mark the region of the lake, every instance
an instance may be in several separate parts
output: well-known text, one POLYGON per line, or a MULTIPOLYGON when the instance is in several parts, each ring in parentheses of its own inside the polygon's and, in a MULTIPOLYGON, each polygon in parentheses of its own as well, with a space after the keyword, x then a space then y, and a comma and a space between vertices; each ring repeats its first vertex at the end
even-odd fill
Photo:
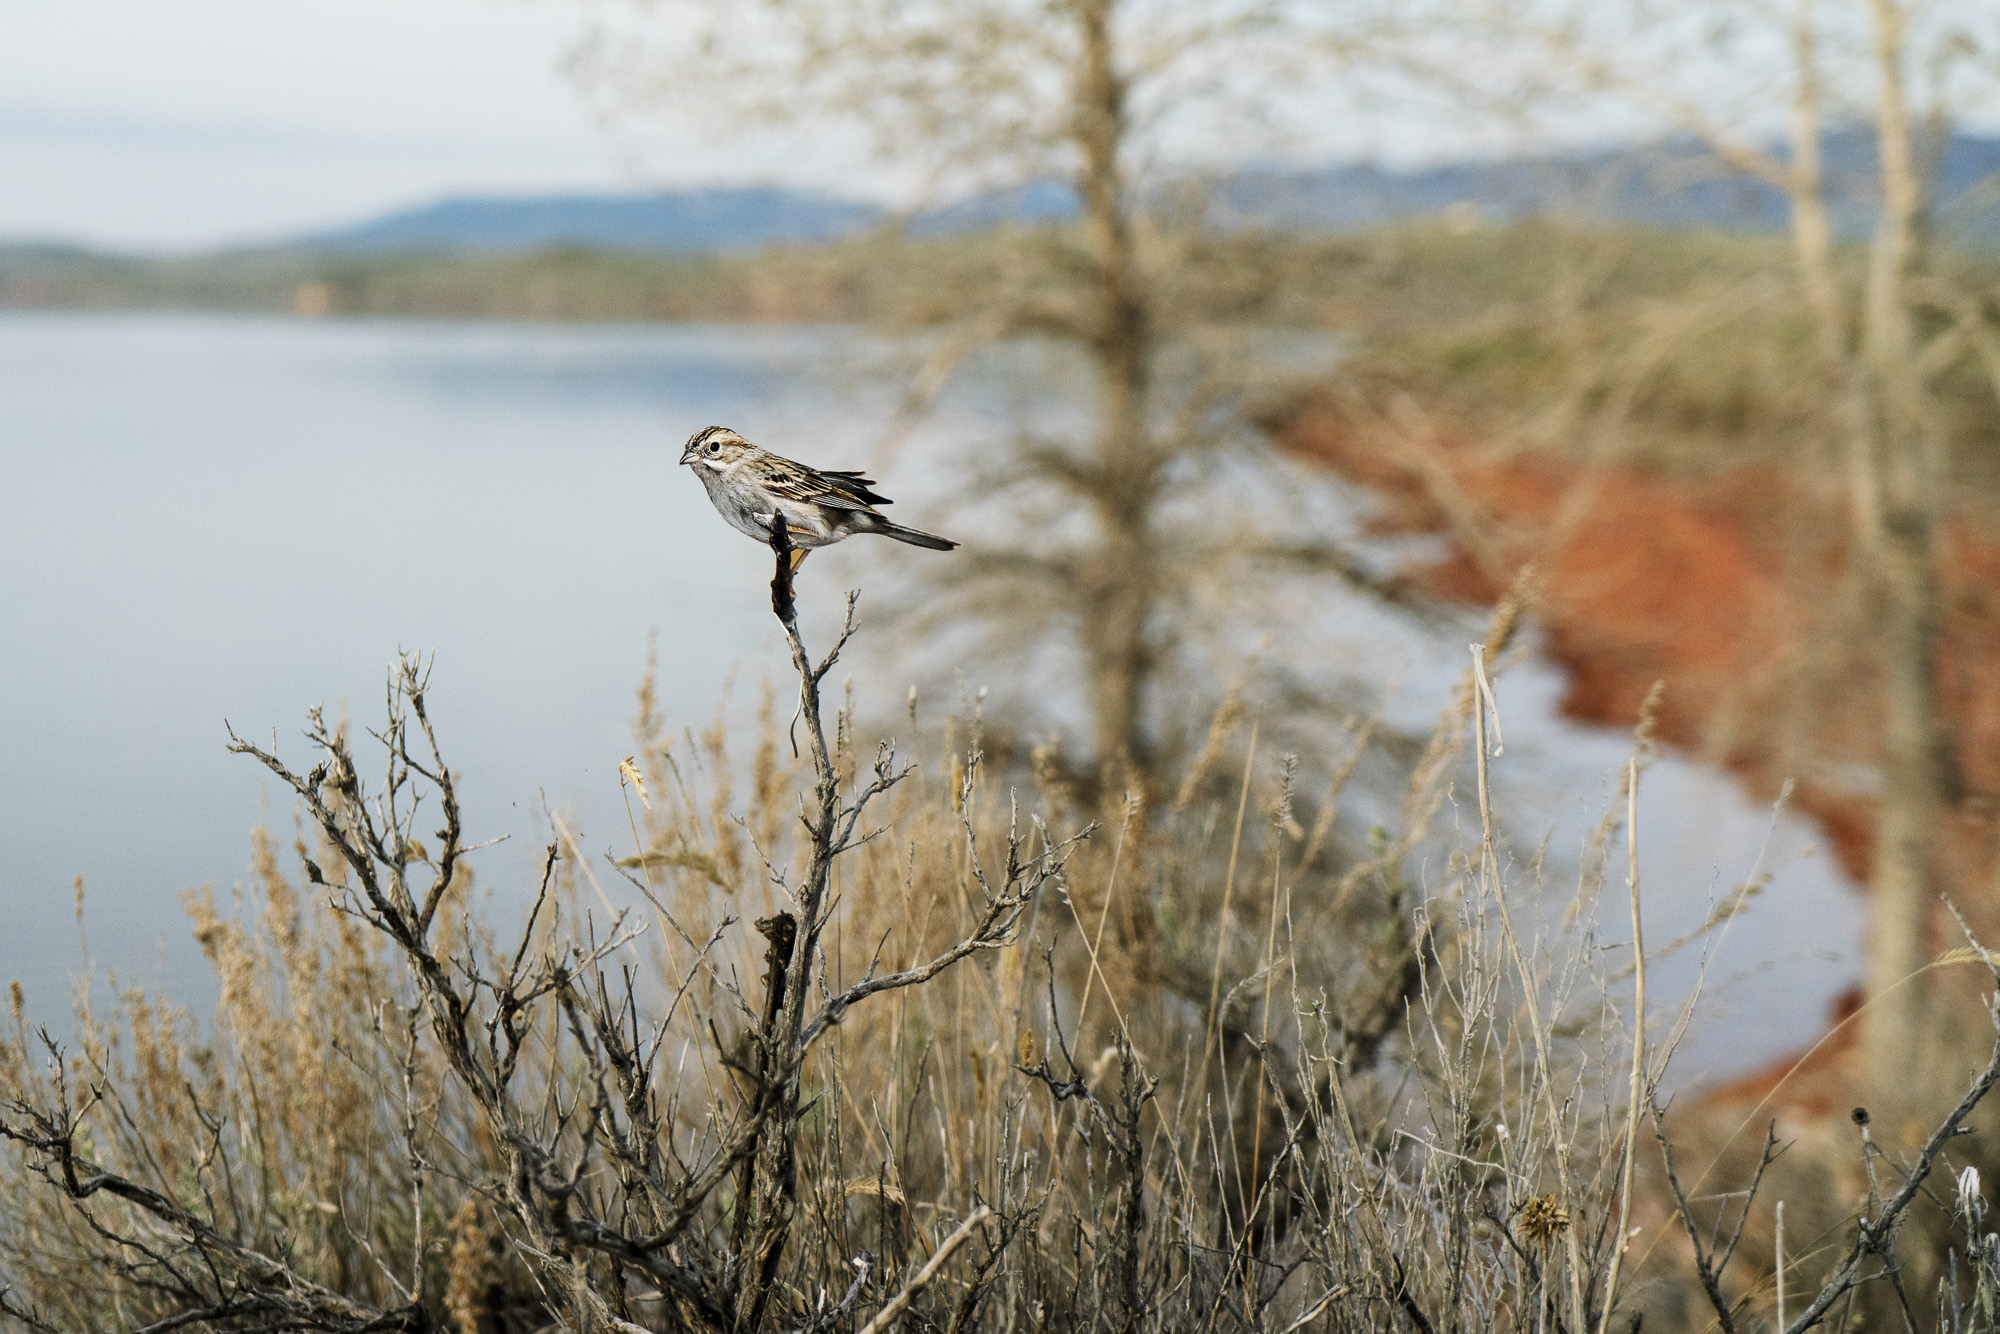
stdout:
MULTIPOLYGON (((35 1016, 57 1018, 82 967, 74 881, 83 878, 89 951, 103 971, 199 997, 208 984, 177 904, 180 891, 244 877, 250 827, 266 814, 288 828, 291 805, 251 761, 225 754, 225 726, 299 760, 306 707, 377 720, 385 667, 399 648, 437 654, 431 708, 463 787, 470 836, 515 838, 480 864, 489 882, 525 878, 552 809, 572 815, 595 850, 625 824, 616 781, 650 641, 672 723, 709 719, 730 685, 786 671, 766 604, 767 555, 722 524, 676 457, 690 430, 716 422, 817 463, 870 466, 913 523, 949 476, 941 455, 1018 404, 1019 380, 975 369, 925 428, 886 461, 870 451, 892 395, 851 378, 861 338, 854 330, 340 322, 223 316, 0 313, 0 834, 0 974, 21 979, 35 1016)), ((1767 851, 1774 880, 1711 968, 1710 1014, 1681 1072, 1736 1070, 1814 1035, 1831 997, 1858 975, 1859 906, 1804 824, 1747 805, 1728 780, 1671 759, 1649 774, 1641 816, 1653 939, 1686 930, 1767 851)), ((1597 817, 1629 741, 1555 717, 1560 676, 1530 663, 1500 685, 1509 748, 1498 770, 1525 842, 1546 836, 1556 865, 1597 817)), ((1391 720, 1426 729, 1464 660, 1465 632, 1415 628, 1330 593, 1318 611, 1346 671, 1392 685, 1391 720)), ((867 583, 885 556, 855 542, 807 567, 822 632, 832 589, 867 583)), ((1661 968, 1663 990, 1690 984, 1691 955, 1661 968)))

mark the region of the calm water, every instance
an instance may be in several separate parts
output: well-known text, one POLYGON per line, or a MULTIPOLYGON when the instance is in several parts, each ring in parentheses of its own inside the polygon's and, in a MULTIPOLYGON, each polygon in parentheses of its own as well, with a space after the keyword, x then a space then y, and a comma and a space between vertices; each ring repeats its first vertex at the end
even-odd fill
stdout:
MULTIPOLYGON (((203 973, 176 902, 179 891, 243 878, 249 829, 265 809, 287 826, 291 807, 250 762, 224 753, 224 722, 296 759, 307 705, 376 721, 385 665, 399 647, 437 653, 433 714, 462 773, 472 835, 513 834, 516 846, 482 854, 489 881, 522 879, 552 808, 571 813, 594 850, 624 829, 616 779, 650 636, 657 636, 662 695, 680 723, 709 717, 731 679, 782 670, 764 599, 768 568, 759 547, 724 529, 674 460, 689 430, 716 421, 814 456, 868 463, 866 413, 826 370, 829 354, 856 347, 851 331, 325 323, 240 318, 0 314, 0 974, 20 978, 38 1015, 59 1013, 82 961, 72 881, 86 883, 89 948, 102 969, 199 995, 203 973)), ((1733 1069, 1812 1035, 1829 997, 1854 977, 1857 909, 1802 825, 1778 821, 1765 863, 1777 876, 1711 969, 1711 1021, 1691 1053, 1695 1066, 1733 1069)), ((1671 761, 1650 776, 1641 817, 1653 939, 1677 935, 1750 870, 1772 826, 1724 781, 1671 761)), ((1539 822, 1522 839, 1546 838, 1555 880, 1615 782, 1626 739, 1553 719, 1558 677, 1531 665, 1503 682, 1509 794, 1539 822)), ((1394 721, 1426 729, 1463 656, 1466 634, 1419 632, 1331 596, 1319 610, 1344 671, 1393 687, 1394 721)), ((890 494, 920 504, 952 435, 1005 411, 1016 390, 974 380, 943 418, 880 473, 890 494)), ((820 579, 865 578, 869 552, 820 573, 820 579)), ((1659 970, 1684 990, 1696 964, 1691 955, 1659 970)))
POLYGON ((758 599, 767 574, 753 544, 717 530, 704 497, 673 465, 687 431, 710 420, 792 426, 814 335, 685 329, 650 331, 339 324, 177 317, 12 316, 0 320, 0 680, 0 876, 9 904, 0 969, 21 976, 41 1008, 60 1002, 79 954, 70 882, 85 878, 93 953, 127 974, 150 971, 162 940, 171 974, 185 966, 176 890, 239 878, 267 782, 244 760, 224 754, 224 722, 297 758, 305 707, 319 701, 366 724, 379 716, 384 667, 399 647, 437 654, 434 706, 481 823, 535 840, 542 794, 559 810, 613 786, 651 631, 670 698, 718 701, 731 665, 757 659, 768 638, 758 599))

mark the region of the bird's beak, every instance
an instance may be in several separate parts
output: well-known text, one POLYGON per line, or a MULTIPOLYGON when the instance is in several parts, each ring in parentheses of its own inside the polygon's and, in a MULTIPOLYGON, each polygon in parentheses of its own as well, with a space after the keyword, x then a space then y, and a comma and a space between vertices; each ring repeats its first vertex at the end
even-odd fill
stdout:
POLYGON ((694 449, 690 446, 684 447, 678 463, 683 466, 688 464, 694 459, 695 455, 694 449))

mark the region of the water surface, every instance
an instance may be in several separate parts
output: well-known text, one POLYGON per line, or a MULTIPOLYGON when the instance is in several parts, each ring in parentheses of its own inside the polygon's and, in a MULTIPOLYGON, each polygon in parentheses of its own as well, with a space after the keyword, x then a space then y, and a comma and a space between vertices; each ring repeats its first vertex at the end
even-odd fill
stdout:
POLYGON ((659 674, 670 699, 718 701, 731 665, 756 656, 768 638, 758 548, 717 527, 703 494, 674 468, 680 442, 696 424, 789 427, 812 383, 804 364, 825 334, 696 328, 642 330, 338 323, 181 316, 9 315, 0 320, 0 602, 6 628, 0 640, 0 877, 9 905, 0 970, 23 978, 39 1010, 61 1000, 79 954, 70 883, 85 880, 94 953, 105 964, 144 975, 162 941, 170 975, 188 965, 176 891, 242 876, 249 830, 272 786, 251 762, 225 754, 225 725, 297 759, 306 706, 378 720, 385 666, 399 648, 437 655, 433 708, 479 824, 524 833, 544 795, 559 808, 614 781, 651 632, 658 631, 659 674))

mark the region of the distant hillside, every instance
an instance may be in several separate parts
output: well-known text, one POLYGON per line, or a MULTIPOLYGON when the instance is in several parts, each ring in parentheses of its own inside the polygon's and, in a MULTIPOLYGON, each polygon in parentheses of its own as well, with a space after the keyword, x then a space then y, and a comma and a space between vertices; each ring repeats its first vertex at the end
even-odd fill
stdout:
MULTIPOLYGON (((1179 207, 1191 201, 1217 225, 1308 232, 1343 232, 1443 213, 1492 223, 1544 216, 1651 228, 1770 232, 1785 226, 1785 202, 1773 187, 1725 168, 1692 143, 1670 143, 1653 147, 1401 170, 1365 164, 1310 169, 1250 168, 1196 185, 1162 189, 1153 198, 1155 208, 1179 207)), ((524 251, 558 246, 689 254, 827 241, 854 235, 891 219, 879 206, 820 193, 764 187, 704 189, 653 194, 582 194, 542 197, 462 197, 394 214, 359 226, 300 239, 298 248, 340 252, 415 250, 524 251)), ((1983 244, 2000 240, 2000 138, 1960 135, 1947 146, 1940 179, 1940 234, 1983 244)), ((901 223, 914 236, 937 236, 998 225, 1047 223, 1077 216, 1078 202, 1066 184, 1042 180, 909 215, 901 223)), ((1824 153, 1842 232, 1859 234, 1872 214, 1873 138, 1864 131, 1828 135, 1824 153)))
POLYGON ((772 187, 714 188, 654 194, 581 194, 527 197, 470 196, 447 199, 342 230, 305 237, 294 244, 302 248, 355 252, 426 249, 516 251, 565 246, 605 249, 695 253, 823 241, 855 233, 875 223, 883 212, 876 206, 825 195, 772 187))
MULTIPOLYGON (((774 187, 716 188, 643 194, 617 193, 546 196, 462 196, 402 211, 353 227, 305 236, 280 247, 334 253, 368 253, 404 250, 520 251, 564 247, 690 254, 726 252, 774 245, 819 243, 857 235, 894 217, 880 205, 819 193, 774 187)), ((1039 181, 910 215, 901 221, 913 236, 938 236, 996 226, 1065 221, 1079 212, 1074 193, 1062 182, 1039 181)))
MULTIPOLYGON (((1055 224, 1077 215, 1077 201, 1065 185, 1044 179, 899 218, 868 202, 775 187, 667 193, 452 199, 284 245, 154 260, 51 245, 0 246, 0 308, 196 309, 459 318, 778 321, 872 319, 889 312, 916 324, 944 319, 956 284, 990 281, 979 265, 1021 261, 1007 228, 1055 224)), ((1724 170, 1686 143, 1653 148, 1402 171, 1361 164, 1308 171, 1250 167, 1213 180, 1160 187, 1142 202, 1156 213, 1207 222, 1205 243, 1230 263, 1282 264, 1288 284, 1306 289, 1397 233, 1460 237, 1618 227, 1665 251, 1783 249, 1784 200, 1767 185, 1724 170)), ((2000 138, 1960 136, 1944 147, 1935 232, 1970 257, 2000 249, 2000 138)), ((1847 238, 1863 234, 1874 211, 1872 137, 1854 133, 1828 136, 1825 156, 1836 190, 1836 224, 1847 238)), ((1285 318, 1318 324, 1322 314, 1302 308, 1285 318)))
MULTIPOLYGON (((1363 164, 1308 172, 1253 168, 1216 182, 1210 207, 1214 221, 1291 230, 1354 230, 1412 217, 1451 214, 1495 223, 1547 217, 1666 230, 1700 228, 1753 233, 1780 231, 1787 226, 1787 202, 1775 187, 1728 167, 1696 143, 1677 141, 1647 147, 1398 171, 1363 164)), ((1949 140, 1939 167, 1936 217, 1939 236, 1977 244, 2000 242, 2000 137, 1958 135, 1949 140)), ((1873 133, 1850 130, 1826 135, 1821 149, 1837 227, 1846 236, 1865 233, 1874 213, 1877 163, 1873 133)))
MULTIPOLYGON (((813 243, 692 254, 561 245, 527 250, 426 249, 336 250, 303 247, 160 259, 105 256, 72 249, 0 246, 0 308, 237 311, 319 316, 570 321, 843 322, 910 329, 943 325, 964 316, 966 303, 1004 274, 1030 291, 1058 288, 1074 253, 996 226, 921 236, 895 232, 813 243)), ((1182 314, 1285 328, 1378 330, 1478 304, 1475 292, 1510 306, 1555 280, 1554 256, 1572 256, 1599 243, 1588 232, 1534 221, 1470 228, 1449 220, 1405 223, 1337 234, 1218 229, 1183 246, 1174 297, 1182 314)), ((1699 275, 1713 282, 1790 263, 1783 239, 1717 232, 1629 229, 1606 239, 1665 293, 1699 275)))

